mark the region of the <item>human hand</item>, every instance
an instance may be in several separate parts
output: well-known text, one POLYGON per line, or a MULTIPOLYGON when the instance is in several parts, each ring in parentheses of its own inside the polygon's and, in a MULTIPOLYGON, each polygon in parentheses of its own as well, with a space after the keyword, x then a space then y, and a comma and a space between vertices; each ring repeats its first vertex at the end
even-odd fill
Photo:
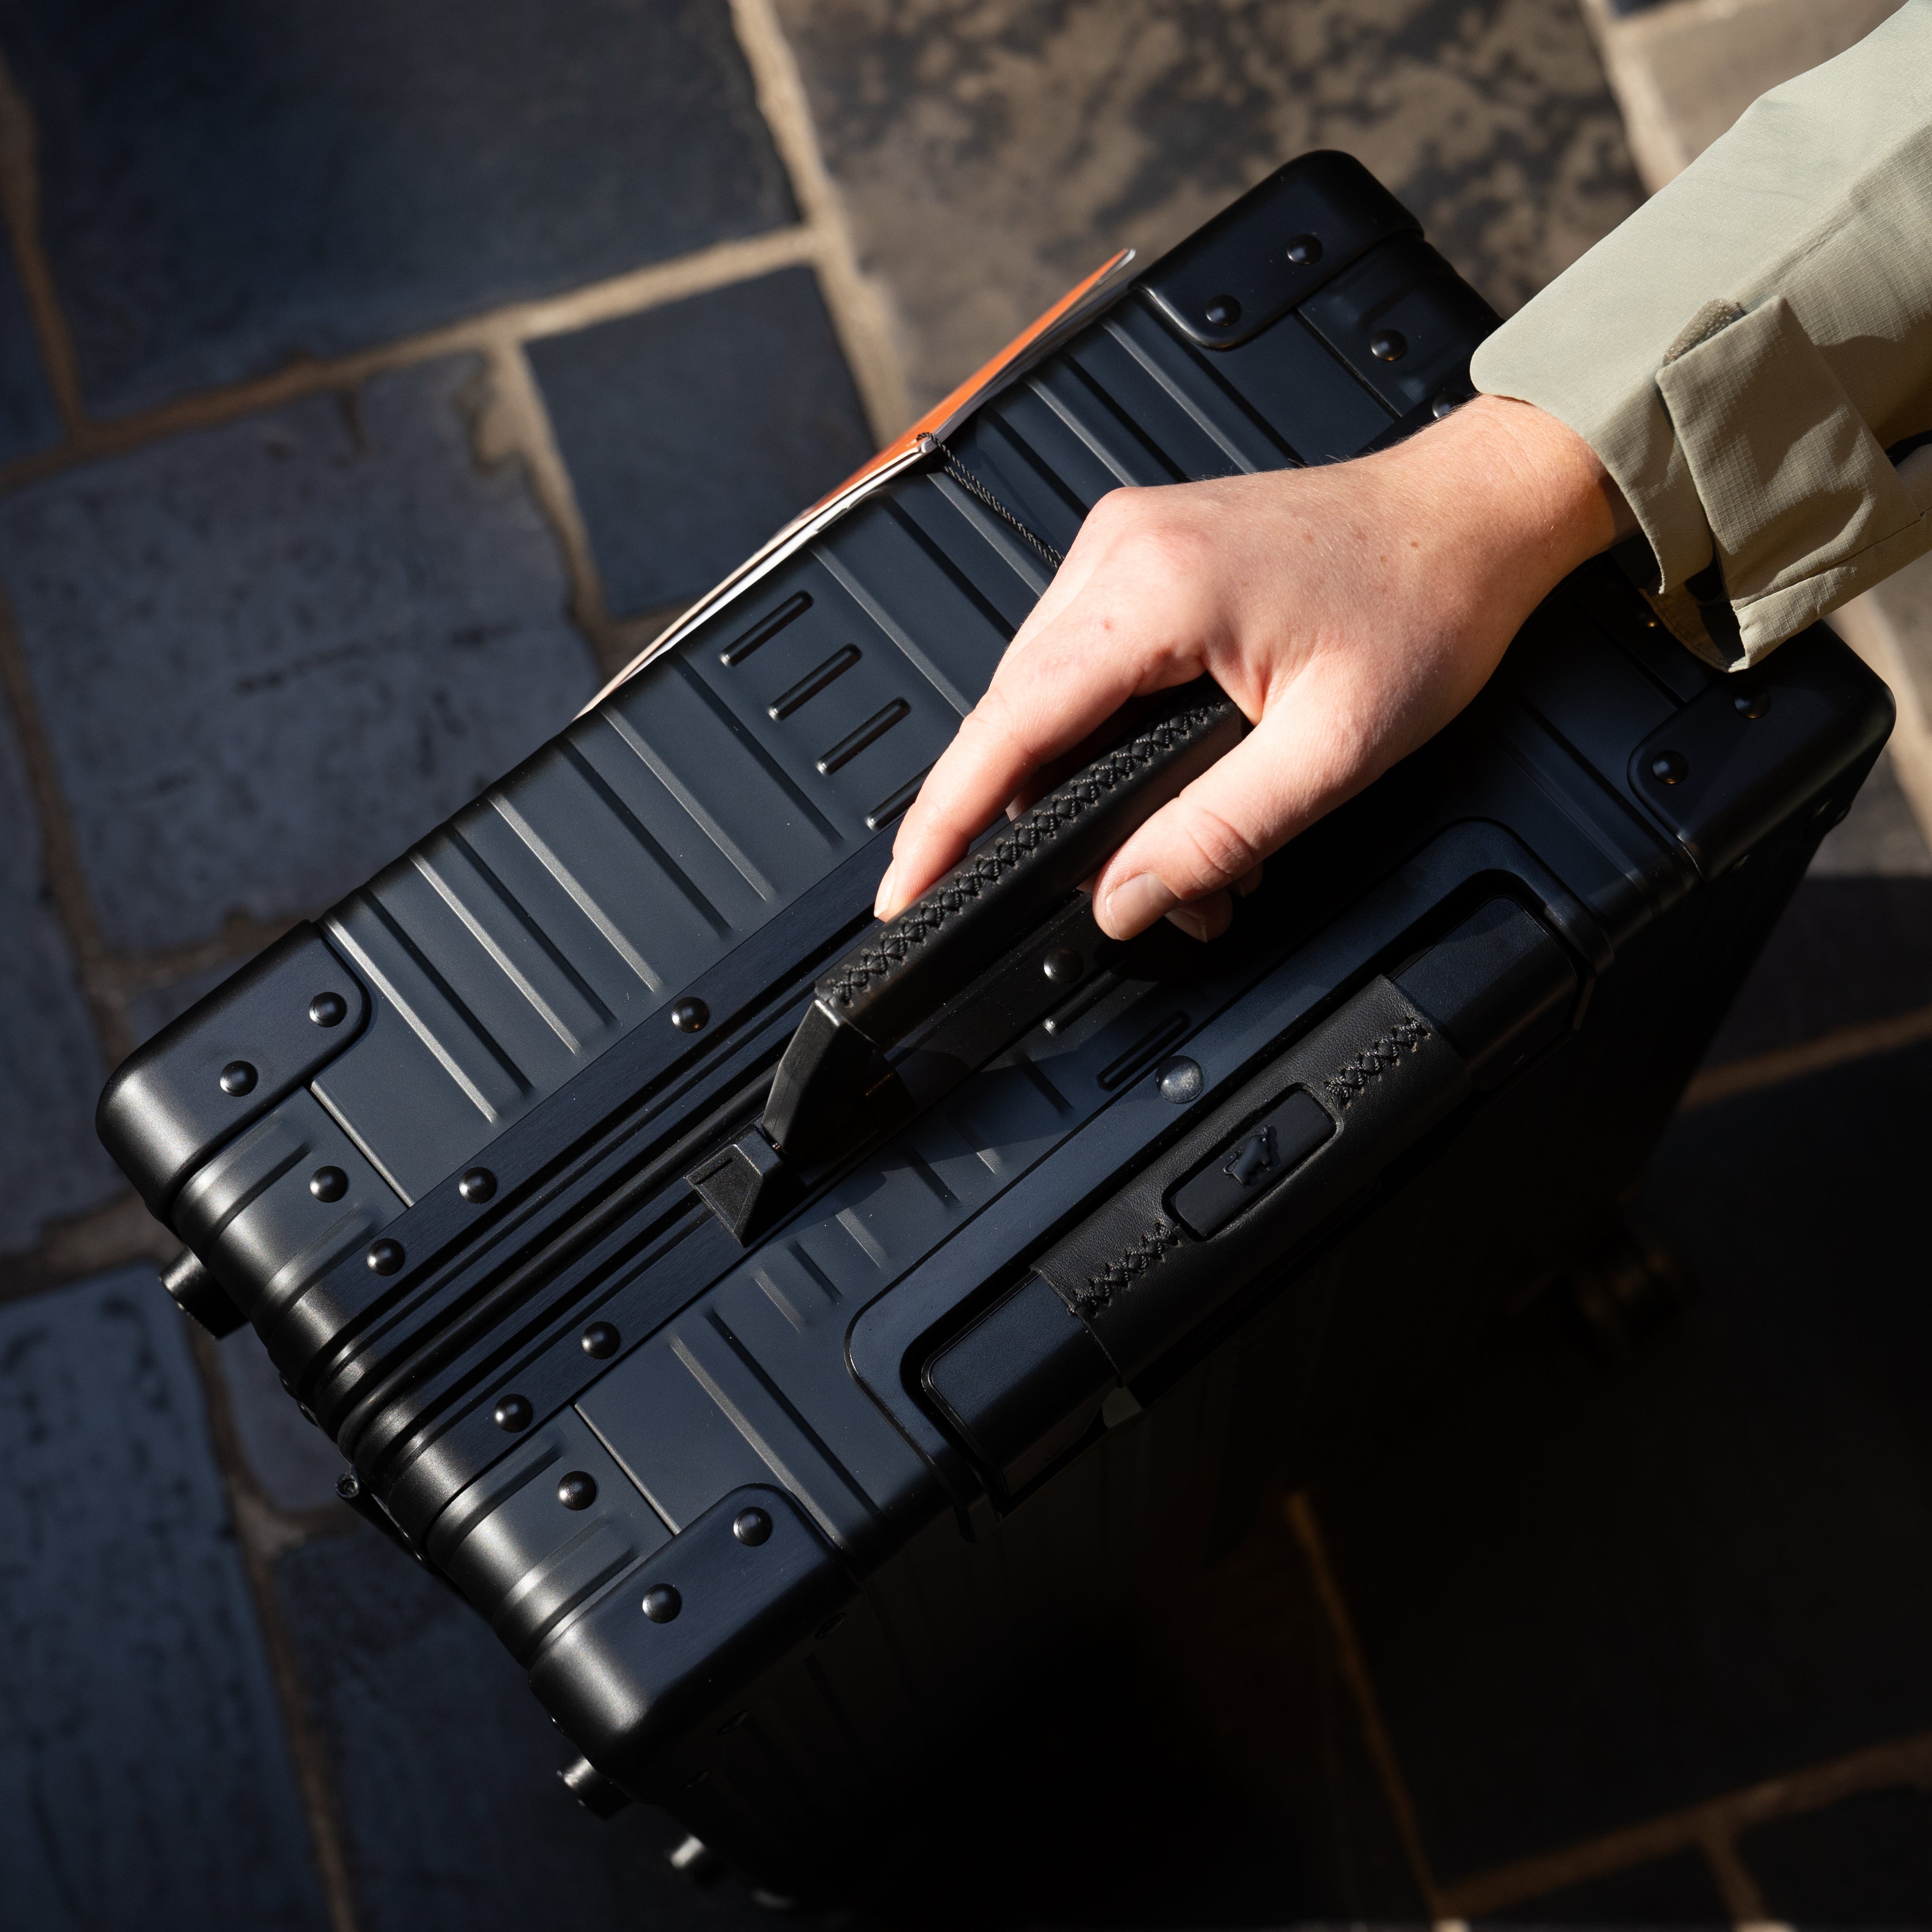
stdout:
POLYGON ((1568 572, 1635 526, 1590 446, 1552 417, 1522 402, 1484 396, 1390 451, 1335 465, 1108 494, 1092 509, 1060 568, 902 821, 874 910, 889 919, 940 878, 1037 767, 1078 746, 1130 699, 1210 675, 1255 726, 1247 738, 1132 834, 1095 878, 1095 918, 1105 932, 1125 940, 1164 916, 1202 940, 1226 929, 1234 890, 1251 889, 1265 857, 1441 729, 1480 691, 1528 613, 1568 572))

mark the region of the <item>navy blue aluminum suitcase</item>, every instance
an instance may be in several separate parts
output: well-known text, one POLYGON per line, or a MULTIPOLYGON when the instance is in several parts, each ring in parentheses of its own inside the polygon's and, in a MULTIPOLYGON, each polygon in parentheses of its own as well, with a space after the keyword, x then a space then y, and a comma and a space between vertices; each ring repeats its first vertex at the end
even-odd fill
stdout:
POLYGON ((560 737, 314 925, 301 925, 130 1058, 101 1102, 104 1142, 188 1252, 167 1277, 178 1300, 217 1330, 251 1322, 292 1394, 342 1450, 352 1500, 486 1616, 579 1754, 567 1779, 593 1808, 646 1799, 776 1890, 834 1889, 1020 1672, 1068 1633, 1137 1628, 1148 1586, 1203 1588, 1268 1484, 1302 1478, 1376 1414, 1438 1373, 1498 1308, 1576 1252, 1633 1179, 1821 835, 1846 808, 1891 724, 1884 688, 1822 629, 1742 679, 1710 672, 1674 644, 1610 563, 1579 572, 1533 616, 1489 689, 1451 728, 1279 856, 1223 940, 1104 940, 1074 885, 1124 830, 1243 728, 1211 688, 1178 693, 886 928, 869 914, 891 830, 1096 499, 1111 489, 1342 458, 1404 436, 1467 396, 1468 356, 1496 319, 1358 164, 1317 154, 1286 166, 1138 279, 1102 282, 976 391, 743 572, 560 737))

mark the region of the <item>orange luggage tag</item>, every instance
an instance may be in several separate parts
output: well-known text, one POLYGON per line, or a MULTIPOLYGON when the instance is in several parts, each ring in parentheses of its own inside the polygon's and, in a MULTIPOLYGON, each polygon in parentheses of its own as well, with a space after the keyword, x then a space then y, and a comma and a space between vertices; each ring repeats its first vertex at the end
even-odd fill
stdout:
POLYGON ((1123 274, 1135 258, 1135 250, 1125 248, 1052 305, 997 355, 849 478, 790 524, 671 624, 585 706, 586 713, 658 656, 673 648, 722 607, 740 596, 879 488, 926 457, 968 416, 1066 340, 1116 294, 1123 274))

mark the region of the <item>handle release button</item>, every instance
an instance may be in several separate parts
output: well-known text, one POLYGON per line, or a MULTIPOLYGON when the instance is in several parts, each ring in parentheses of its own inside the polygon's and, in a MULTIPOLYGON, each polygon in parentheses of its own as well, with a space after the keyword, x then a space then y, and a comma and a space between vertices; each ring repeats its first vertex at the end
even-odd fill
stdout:
POLYGON ((1306 1088, 1297 1088, 1274 1108, 1213 1154, 1199 1171, 1176 1190, 1172 1198, 1172 1210, 1192 1234, 1204 1239, 1212 1235, 1294 1171, 1335 1132, 1334 1120, 1306 1088))

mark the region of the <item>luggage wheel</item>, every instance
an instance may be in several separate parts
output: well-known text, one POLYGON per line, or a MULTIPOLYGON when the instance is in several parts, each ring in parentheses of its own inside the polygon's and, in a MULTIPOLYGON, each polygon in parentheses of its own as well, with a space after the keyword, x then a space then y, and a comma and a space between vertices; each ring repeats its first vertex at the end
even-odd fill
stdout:
POLYGON ((1621 1220, 1612 1224, 1553 1285, 1558 1302, 1574 1336, 1599 1364, 1608 1368, 1632 1362, 1679 1310, 1690 1291, 1684 1264, 1674 1254, 1621 1220))

